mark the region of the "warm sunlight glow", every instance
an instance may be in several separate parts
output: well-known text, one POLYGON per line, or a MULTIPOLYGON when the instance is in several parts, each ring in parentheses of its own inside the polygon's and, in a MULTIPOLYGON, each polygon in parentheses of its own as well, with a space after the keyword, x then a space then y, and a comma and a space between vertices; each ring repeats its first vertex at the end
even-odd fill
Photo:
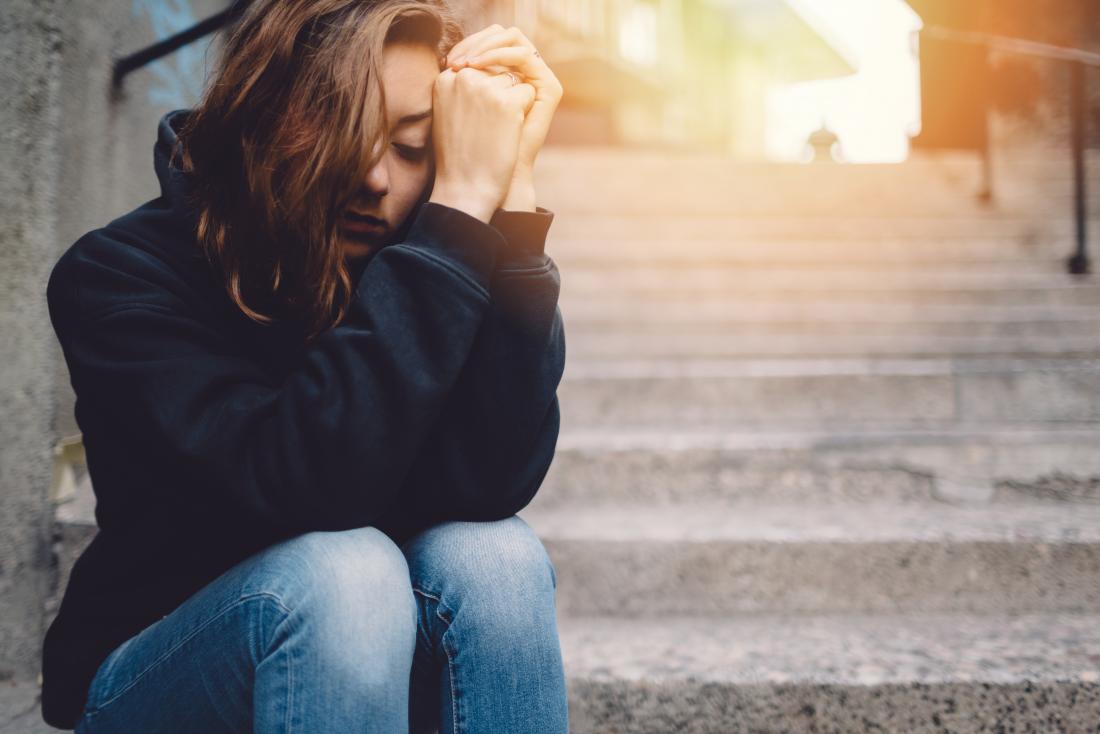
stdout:
POLYGON ((779 160, 805 160, 808 136, 824 122, 839 137, 843 160, 851 162, 898 162, 906 159, 909 151, 909 138, 919 132, 919 69, 913 32, 921 27, 920 18, 901 0, 797 0, 828 24, 840 41, 846 45, 858 62, 859 72, 844 78, 794 84, 776 90, 769 95, 766 145, 768 157, 779 160))

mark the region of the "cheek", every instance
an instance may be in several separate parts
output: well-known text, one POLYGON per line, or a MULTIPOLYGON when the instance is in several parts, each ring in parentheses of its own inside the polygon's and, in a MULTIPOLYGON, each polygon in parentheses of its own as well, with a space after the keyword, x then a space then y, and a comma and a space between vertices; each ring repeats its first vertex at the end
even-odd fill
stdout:
POLYGON ((393 197, 393 202, 400 210, 402 216, 406 216, 416 206, 429 198, 434 182, 434 167, 429 161, 407 165, 402 169, 399 189, 390 193, 399 195, 393 197))
POLYGON ((419 164, 414 167, 413 176, 414 183, 413 188, 416 191, 417 195, 421 195, 429 189, 434 181, 434 174, 435 170, 434 161, 430 156, 426 162, 419 164))

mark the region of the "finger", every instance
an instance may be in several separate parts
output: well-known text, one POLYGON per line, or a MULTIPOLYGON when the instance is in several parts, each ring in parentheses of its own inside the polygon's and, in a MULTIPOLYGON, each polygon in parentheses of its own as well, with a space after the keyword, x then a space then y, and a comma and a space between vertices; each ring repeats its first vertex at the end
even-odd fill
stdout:
POLYGON ((449 73, 453 75, 456 80, 461 79, 467 82, 471 82, 475 79, 485 79, 489 83, 504 87, 513 86, 513 83, 507 74, 494 72, 484 69, 472 67, 463 67, 456 72, 445 70, 449 73))
POLYGON ((534 46, 518 28, 512 27, 485 35, 472 44, 460 55, 456 54, 450 56, 450 63, 462 63, 464 59, 471 58, 492 48, 515 45, 523 45, 528 46, 533 50, 534 46))
POLYGON ((453 68, 459 68, 464 65, 466 61, 471 55, 475 55, 496 46, 507 45, 509 42, 506 35, 506 31, 502 30, 485 36, 469 45, 460 53, 453 53, 448 55, 448 64, 453 68))
POLYGON ((465 78, 466 82, 473 83, 475 78, 483 79, 485 83, 493 85, 505 91, 507 91, 515 87, 521 86, 524 82, 514 82, 510 76, 506 73, 495 73, 472 67, 465 67, 456 72, 450 72, 455 76, 456 80, 465 78))
POLYGON ((512 96, 522 108, 525 116, 530 112, 536 100, 537 95, 537 91, 533 85, 523 82, 510 87, 504 91, 512 96))
POLYGON ((448 88, 453 87, 457 73, 450 68, 442 69, 435 79, 434 86, 448 88))
POLYGON ((496 65, 517 70, 530 80, 540 82, 550 77, 552 73, 541 56, 535 56, 532 48, 524 46, 508 46, 488 50, 478 55, 467 59, 468 66, 478 68, 496 65))
POLYGON ((502 31, 505 29, 499 24, 493 24, 489 26, 465 37, 453 46, 447 55, 447 60, 448 66, 455 59, 465 55, 469 49, 487 35, 502 31))

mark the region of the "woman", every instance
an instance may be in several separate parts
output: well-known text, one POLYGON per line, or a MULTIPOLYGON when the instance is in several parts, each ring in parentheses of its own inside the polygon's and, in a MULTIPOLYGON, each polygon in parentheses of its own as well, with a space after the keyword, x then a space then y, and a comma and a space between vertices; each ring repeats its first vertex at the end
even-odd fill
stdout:
POLYGON ((522 33, 494 25, 462 40, 455 19, 435 0, 258 0, 235 25, 200 105, 164 116, 153 153, 162 195, 77 240, 54 266, 47 292, 52 320, 68 364, 97 503, 98 533, 74 565, 60 609, 44 640, 42 712, 48 724, 81 732, 403 732, 566 732, 566 692, 555 618, 556 573, 539 539, 516 514, 536 493, 553 456, 560 421, 556 391, 565 362, 557 267, 542 249, 552 213, 534 206, 531 168, 561 94, 560 85, 522 33))

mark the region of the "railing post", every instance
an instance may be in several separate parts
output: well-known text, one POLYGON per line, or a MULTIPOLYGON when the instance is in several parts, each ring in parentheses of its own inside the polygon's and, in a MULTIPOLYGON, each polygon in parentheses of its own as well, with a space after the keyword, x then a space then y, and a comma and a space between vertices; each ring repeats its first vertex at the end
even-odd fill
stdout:
MULTIPOLYGON (((980 202, 987 205, 993 202, 994 194, 994 183, 992 137, 992 99, 987 91, 983 112, 983 144, 981 152, 982 172, 981 188, 978 194, 978 198, 980 202)), ((988 87, 990 74, 990 45, 987 40, 981 44, 984 54, 982 83, 988 87)))
POLYGON ((1076 251, 1067 261, 1069 272, 1075 274, 1086 274, 1090 271, 1087 250, 1087 211, 1085 157, 1086 131, 1086 102, 1085 63, 1073 60, 1070 64, 1070 107, 1072 150, 1074 170, 1074 182, 1076 237, 1076 251))

